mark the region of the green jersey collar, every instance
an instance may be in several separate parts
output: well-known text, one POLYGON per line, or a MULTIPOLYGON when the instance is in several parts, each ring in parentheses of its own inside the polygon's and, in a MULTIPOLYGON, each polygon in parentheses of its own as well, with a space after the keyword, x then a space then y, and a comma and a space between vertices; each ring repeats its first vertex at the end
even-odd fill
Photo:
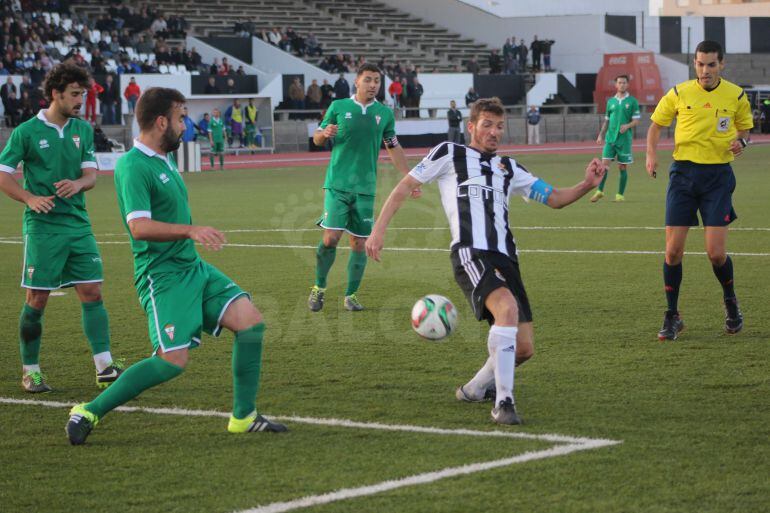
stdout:
POLYGON ((371 100, 373 101, 365 105, 357 101, 357 100, 354 94, 351 98, 354 102, 356 104, 361 107, 362 110, 362 114, 366 114, 367 108, 379 102, 375 99, 371 100))
POLYGON ((138 139, 134 139, 134 147, 143 153, 147 156, 151 158, 156 157, 164 161, 171 170, 174 170, 168 158, 168 155, 162 155, 158 153, 142 143, 138 139))
POLYGON ((72 118, 68 118, 63 127, 59 127, 59 126, 55 124, 50 122, 47 118, 45 114, 46 109, 40 109, 36 117, 41 121, 47 126, 56 129, 59 136, 59 138, 64 138, 64 130, 70 122, 72 118))
POLYGON ((622 97, 619 97, 616 92, 616 95, 613 97, 617 100, 621 102, 626 99, 630 96, 630 93, 626 92, 622 97))

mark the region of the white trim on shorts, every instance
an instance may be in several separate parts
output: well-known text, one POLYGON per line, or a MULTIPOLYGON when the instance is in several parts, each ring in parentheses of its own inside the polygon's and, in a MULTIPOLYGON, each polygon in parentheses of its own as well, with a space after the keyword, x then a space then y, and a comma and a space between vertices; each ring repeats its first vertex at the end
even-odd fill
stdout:
POLYGON ((345 228, 329 227, 324 225, 323 222, 316 223, 320 228, 337 231, 343 231, 348 233, 349 235, 360 238, 367 238, 371 235, 362 235, 356 234, 345 228))
POLYGON ((221 322, 223 317, 226 312, 227 308, 237 299, 244 295, 251 299, 250 294, 242 290, 241 293, 234 296, 228 300, 221 310, 217 320, 217 324, 215 328, 212 333, 213 336, 218 337, 221 333, 222 329, 221 322))

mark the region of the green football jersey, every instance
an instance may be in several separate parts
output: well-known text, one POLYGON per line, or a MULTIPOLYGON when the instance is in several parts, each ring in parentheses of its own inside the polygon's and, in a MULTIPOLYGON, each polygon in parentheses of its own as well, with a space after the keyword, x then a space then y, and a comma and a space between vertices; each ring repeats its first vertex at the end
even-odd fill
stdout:
POLYGON ((330 124, 338 125, 338 131, 334 141, 331 158, 327 171, 324 188, 369 195, 375 195, 377 162, 382 141, 395 137, 395 122, 392 110, 376 101, 364 106, 353 98, 333 101, 320 125, 321 130, 330 124))
POLYGON ((640 119, 640 114, 639 105, 636 99, 632 96, 628 94, 624 97, 619 99, 616 95, 607 100, 605 120, 608 119, 608 126, 605 138, 606 142, 613 143, 619 139, 625 137, 630 140, 633 139, 633 130, 628 130, 624 133, 620 135, 619 130, 621 125, 630 123, 634 119, 640 119))
MULTIPOLYGON (((54 183, 64 179, 75 180, 81 178, 83 168, 97 168, 93 142, 93 130, 87 122, 77 118, 69 118, 63 128, 49 122, 42 109, 37 116, 26 121, 14 129, 8 142, 0 155, 0 172, 14 173, 18 164, 23 161, 24 189, 37 196, 52 196, 56 194, 54 183)), ((91 232, 91 224, 86 210, 85 195, 82 191, 69 198, 54 197, 54 208, 46 214, 39 214, 26 207, 23 219, 23 233, 65 233, 75 235, 91 232)))
POLYGON ((135 240, 128 229, 128 221, 142 217, 166 223, 191 225, 192 221, 189 206, 187 191, 172 155, 162 156, 136 140, 134 147, 117 161, 114 178, 120 212, 124 225, 129 233, 134 260, 135 279, 137 283, 147 273, 179 272, 184 270, 198 263, 199 256, 191 239, 161 242, 135 240))
POLYGON ((222 118, 212 118, 209 127, 210 132, 214 143, 219 143, 224 142, 224 122, 222 118))

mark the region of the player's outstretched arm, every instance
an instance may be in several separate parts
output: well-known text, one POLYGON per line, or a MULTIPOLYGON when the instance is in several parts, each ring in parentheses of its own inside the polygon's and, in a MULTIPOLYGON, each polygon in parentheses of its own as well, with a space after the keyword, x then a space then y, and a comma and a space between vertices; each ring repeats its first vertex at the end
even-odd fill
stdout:
POLYGON ((224 234, 212 227, 166 223, 153 220, 149 218, 143 217, 134 219, 128 222, 129 229, 133 238, 136 240, 159 242, 165 242, 186 239, 190 239, 203 245, 206 249, 217 251, 221 249, 226 240, 224 234))
MULTIPOLYGON (((407 175, 410 171, 408 164, 407 158, 403 149, 400 145, 393 146, 393 147, 386 145, 386 149, 395 168, 404 175, 407 175)), ((413 198, 419 198, 423 194, 419 185, 414 189, 410 193, 413 198)))
POLYGON ((663 127, 654 122, 652 122, 648 130, 647 136, 646 153, 646 169, 649 176, 656 179, 657 161, 657 148, 661 133, 663 127))
POLYGON ((393 190, 384 204, 371 233, 366 242, 366 252, 369 257, 379 262, 382 248, 383 250, 385 232, 390 221, 401 206, 406 197, 414 190, 422 184, 410 175, 405 175, 393 190))
POLYGON ((82 191, 86 191, 91 189, 95 186, 97 177, 97 168, 83 168, 81 178, 74 180, 67 179, 56 182, 53 184, 56 188, 56 195, 62 198, 69 198, 82 191))
POLYGON ((338 129, 337 125, 329 124, 325 128, 316 130, 313 135, 313 141, 315 145, 320 147, 324 145, 328 139, 335 137, 337 133, 338 129))
POLYGON ((563 189, 554 189, 548 198, 547 205, 553 208, 560 209, 576 201, 599 185, 606 171, 606 165, 599 159, 595 158, 586 166, 584 179, 579 183, 572 187, 563 189))
POLYGON ((10 198, 25 204, 32 210, 37 213, 47 213, 54 208, 54 196, 36 196, 25 190, 11 174, 6 172, 0 171, 0 189, 10 198))

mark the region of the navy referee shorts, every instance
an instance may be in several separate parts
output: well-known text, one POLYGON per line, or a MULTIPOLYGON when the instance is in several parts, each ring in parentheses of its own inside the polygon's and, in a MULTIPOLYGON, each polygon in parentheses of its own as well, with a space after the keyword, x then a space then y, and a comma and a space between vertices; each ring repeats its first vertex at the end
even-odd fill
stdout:
POLYGON ((737 215, 732 205, 732 194, 736 186, 735 175, 729 163, 721 164, 700 164, 689 161, 674 161, 671 165, 667 192, 665 222, 666 226, 699 226, 697 214, 699 211, 703 226, 726 226, 736 219, 737 215))

